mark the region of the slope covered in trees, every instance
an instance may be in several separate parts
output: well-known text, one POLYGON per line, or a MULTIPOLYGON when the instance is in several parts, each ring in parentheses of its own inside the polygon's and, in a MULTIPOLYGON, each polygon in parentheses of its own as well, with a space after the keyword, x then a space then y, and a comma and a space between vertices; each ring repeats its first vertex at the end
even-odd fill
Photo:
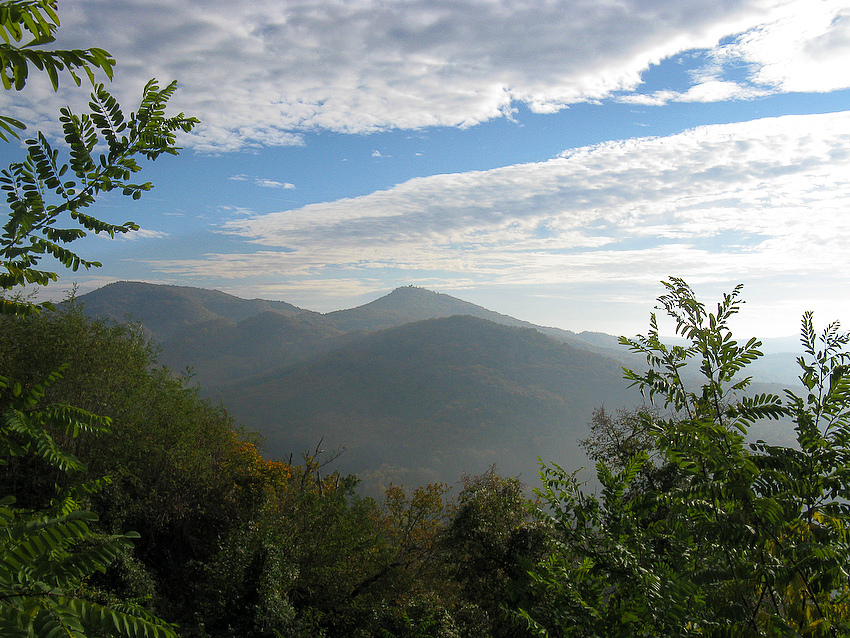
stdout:
MULTIPOLYGON (((116 550, 110 569, 76 584, 73 594, 96 603, 134 602, 176 624, 184 636, 533 636, 697 635, 842 636, 850 625, 849 583, 844 568, 850 547, 847 521, 850 396, 845 336, 834 324, 817 335, 809 316, 803 326, 807 353, 800 372, 808 394, 744 396, 746 364, 759 356, 758 342, 735 343, 724 323, 737 309, 737 293, 724 300, 712 319, 682 282, 677 281, 664 301, 690 342, 688 347, 665 347, 654 330, 628 344, 653 358, 651 370, 630 375, 640 387, 660 400, 660 408, 612 415, 597 409, 585 448, 596 463, 601 492, 586 491, 565 463, 545 465, 538 503, 529 502, 519 482, 489 471, 452 486, 435 483, 408 490, 392 484, 378 500, 356 495, 357 477, 338 473, 327 453, 313 450, 283 462, 263 460, 250 434, 237 430, 227 412, 206 402, 181 378, 156 365, 153 347, 136 328, 87 318, 74 303, 54 313, 0 319, 0 370, 21 385, 16 396, 8 383, 0 394, 5 406, 41 387, 42 371, 69 364, 22 413, 34 419, 42 407, 69 402, 111 420, 106 433, 49 430, 55 441, 87 466, 87 472, 61 470, 22 449, 0 472, 0 490, 18 497, 21 508, 44 508, 60 492, 84 494, 83 504, 99 517, 87 523, 96 535, 142 536, 116 550), (795 448, 745 443, 744 435, 754 422, 793 418, 797 435, 795 448), (697 359, 707 379, 701 388, 683 384, 676 371, 688 359, 697 359), (104 474, 111 479, 102 489, 84 493, 81 488, 104 474)), ((473 347, 469 331, 482 320, 455 317, 394 329, 393 349, 383 352, 386 368, 406 359, 422 328, 455 336, 453 351, 473 347)), ((506 334, 552 343, 533 331, 497 327, 481 365, 491 363, 515 347, 506 334)), ((430 352, 434 367, 451 368, 458 352, 430 352)))
MULTIPOLYGON (((163 356, 171 358, 172 349, 189 356, 196 332, 206 335, 214 333, 229 342, 238 339, 251 339, 248 328, 239 324, 260 314, 270 312, 293 318, 297 316, 302 326, 315 322, 316 330, 326 330, 336 334, 358 334, 377 331, 423 320, 456 316, 472 316, 501 325, 534 329, 559 341, 606 356, 627 359, 627 355, 617 345, 615 337, 593 333, 576 334, 568 331, 540 326, 495 312, 451 296, 412 286, 399 288, 372 302, 354 308, 322 314, 302 309, 280 301, 246 300, 216 291, 179 286, 157 285, 138 282, 117 282, 80 296, 87 312, 93 316, 106 317, 120 322, 129 321, 140 323, 145 331, 163 344, 163 356)), ((202 346, 214 354, 216 341, 211 339, 202 346)), ((196 369, 201 379, 208 369, 203 363, 196 369)), ((265 344, 260 336, 256 341, 257 350, 265 344)), ((181 365, 195 366, 195 361, 190 358, 181 365)), ((253 365, 255 373, 263 370, 263 366, 253 365)), ((219 369, 211 369, 215 377, 221 376, 219 369)), ((274 352, 274 341, 268 343, 274 352)))
POLYGON ((99 534, 137 532, 141 538, 123 548, 107 573, 88 579, 82 594, 93 600, 135 601, 177 625, 182 636, 331 636, 414 635, 425 626, 442 635, 524 635, 498 603, 510 595, 505 573, 521 573, 523 561, 538 557, 547 539, 529 514, 520 484, 490 473, 455 489, 458 505, 449 504, 450 486, 435 484, 407 490, 394 485, 378 500, 356 496, 356 479, 327 466, 328 454, 313 450, 289 462, 263 460, 250 434, 236 429, 230 415, 202 399, 181 378, 156 365, 154 350, 138 329, 89 318, 72 304, 37 316, 0 318, 0 369, 21 386, 23 394, 37 385, 43 371, 67 363, 61 378, 47 388, 42 403, 60 405, 71 401, 110 420, 108 431, 71 437, 58 430, 52 434, 62 447, 72 451, 88 469, 71 473, 49 469, 37 456, 15 456, 0 472, 1 493, 16 494, 22 507, 42 508, 59 490, 75 490, 93 477, 110 476, 108 485, 86 497, 85 504, 99 518, 90 525, 99 534), (497 588, 486 602, 470 596, 464 584, 472 576, 497 588), (501 539, 500 558, 486 559, 496 550, 481 536, 501 539), (483 566, 496 559, 505 571, 493 575, 483 566), (504 509, 499 518, 490 515, 497 504, 504 509), (479 568, 458 569, 465 563, 479 568))
POLYGON ((246 300, 217 291, 181 286, 172 286, 123 281, 113 283, 86 294, 83 297, 87 313, 93 316, 108 318, 120 323, 133 322, 141 324, 146 332, 161 343, 179 331, 193 325, 219 320, 232 324, 265 312, 272 312, 285 316, 293 316, 306 312, 288 303, 262 300, 246 300))
POLYGON ((373 333, 287 369, 257 379, 220 387, 215 394, 241 422, 264 433, 270 453, 286 454, 294 442, 301 448, 323 438, 327 447, 347 449, 339 465, 363 476, 369 487, 384 485, 389 478, 416 483, 432 481, 454 482, 465 471, 480 472, 494 462, 509 473, 535 477, 537 456, 565 459, 578 466, 584 458, 574 444, 582 436, 595 404, 622 405, 628 403, 630 395, 617 362, 552 340, 534 330, 508 327, 471 317, 457 316, 414 323, 373 333))

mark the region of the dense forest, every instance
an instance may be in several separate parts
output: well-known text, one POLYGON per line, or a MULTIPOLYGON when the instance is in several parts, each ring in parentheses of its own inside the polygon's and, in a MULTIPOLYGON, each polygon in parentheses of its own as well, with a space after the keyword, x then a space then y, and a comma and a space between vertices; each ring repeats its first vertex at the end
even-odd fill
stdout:
POLYGON ((736 343, 725 323, 739 308, 737 289, 708 314, 683 281, 672 279, 661 302, 693 345, 667 348, 653 331, 628 343, 654 364, 647 373, 630 373, 632 380, 667 409, 644 408, 612 414, 596 410, 584 448, 597 463, 600 493, 589 493, 568 470, 553 464, 541 467, 541 483, 532 496, 516 478, 500 476, 497 469, 463 479, 460 485, 391 486, 380 500, 358 495, 358 477, 333 470, 334 456, 318 447, 286 460, 265 460, 257 436, 238 428, 225 410, 200 397, 189 380, 158 364, 155 345, 135 326, 88 317, 73 300, 57 309, 0 318, 0 359, 3 417, 1 586, 4 631, 31 617, 31 635, 54 635, 39 628, 41 610, 57 612, 57 627, 74 626, 67 616, 79 615, 81 635, 280 636, 386 636, 845 635, 850 617, 847 581, 848 391, 844 334, 833 324, 818 336, 805 316, 802 379, 811 394, 734 398, 747 384, 739 372, 758 352, 758 342, 736 343), (791 448, 744 442, 749 423, 782 416, 794 418, 798 440, 791 448), (691 357, 701 361, 706 378, 701 390, 685 387, 677 372, 691 357), (102 619, 119 618, 127 624, 92 621, 96 610, 102 619))
POLYGON ((540 557, 546 542, 545 526, 531 517, 520 482, 491 473, 466 478, 460 490, 439 483, 408 490, 394 486, 381 502, 356 496, 357 478, 333 471, 332 458, 319 450, 306 451, 297 459, 285 462, 264 460, 251 433, 236 429, 228 413, 204 400, 180 377, 157 365, 154 349, 135 328, 88 318, 72 303, 59 310, 25 318, 5 317, 0 332, 0 369, 21 388, 6 387, 3 406, 18 405, 44 382, 44 374, 58 370, 37 403, 23 414, 68 404, 111 420, 105 431, 79 434, 48 429, 59 448, 74 455, 87 470, 64 471, 38 454, 15 456, 2 469, 3 493, 16 496, 16 507, 46 512, 59 494, 75 493, 95 477, 110 479, 80 503, 99 517, 91 523, 92 541, 133 530, 141 535, 132 547, 123 547, 106 574, 96 574, 79 585, 96 601, 132 601, 180 626, 180 635, 240 636, 313 635, 412 635, 424 627, 434 627, 435 635, 453 635, 462 626, 465 635, 517 635, 514 622, 499 608, 523 579, 524 564, 540 557))
MULTIPOLYGON (((129 118, 103 86, 94 86, 88 114, 61 113, 68 164, 41 134, 26 143, 26 158, 3 171, 0 183, 10 209, 0 237, 0 523, 0 633, 4 636, 296 637, 705 636, 845 636, 850 634, 850 368, 849 337, 835 322, 816 332, 811 313, 802 318, 801 392, 748 394, 747 366, 762 357, 758 339, 737 342, 728 323, 741 308, 740 285, 709 309, 680 278, 667 279, 657 303, 683 341, 669 347, 661 340, 654 314, 647 334, 621 341, 647 368, 625 371, 626 378, 650 403, 626 412, 594 411, 584 448, 595 463, 600 490, 588 491, 571 468, 543 463, 533 493, 494 468, 451 485, 390 486, 379 500, 359 495, 356 476, 334 470, 334 456, 319 445, 285 459, 264 459, 261 439, 236 425, 225 409, 201 397, 188 379, 158 364, 156 346, 136 327, 88 317, 73 299, 57 309, 22 294, 59 277, 39 264, 48 255, 70 270, 98 266, 67 247, 88 232, 114 234, 135 231, 134 223, 111 224, 83 212, 100 194, 115 190, 135 200, 152 186, 130 180, 140 167, 135 160, 177 153, 176 132, 192 130, 194 118, 164 116, 175 84, 162 89, 152 80, 129 118), (795 444, 786 447, 747 439, 753 425, 781 419, 793 422, 795 444), (702 381, 691 383, 684 367, 698 366, 702 381)), ((0 1, 0 28, 6 41, 0 73, 6 90, 25 88, 29 67, 45 72, 56 89, 60 72, 111 73, 114 62, 102 49, 52 51, 29 46, 49 44, 58 25, 55 1, 0 1)), ((15 137, 23 124, 0 115, 0 137, 15 137)))

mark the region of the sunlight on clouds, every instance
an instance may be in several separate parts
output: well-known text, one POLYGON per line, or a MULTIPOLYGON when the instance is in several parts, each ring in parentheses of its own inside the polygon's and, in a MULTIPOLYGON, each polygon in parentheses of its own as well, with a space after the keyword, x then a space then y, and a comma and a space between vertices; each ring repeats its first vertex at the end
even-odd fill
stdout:
POLYGON ((164 239, 170 236, 167 232, 149 229, 142 227, 135 231, 124 233, 115 233, 114 239, 106 233, 92 233, 88 236, 95 240, 104 240, 108 241, 115 240, 131 242, 141 241, 149 239, 164 239))
POLYGON ((760 90, 742 86, 734 82, 715 80, 711 80, 693 86, 686 92, 676 97, 676 101, 687 102, 711 102, 740 99, 751 99, 766 95, 768 92, 764 90, 760 90))
POLYGON ((668 102, 677 98, 680 94, 673 91, 666 90, 664 91, 657 91, 650 94, 630 94, 617 97, 618 101, 629 104, 648 106, 662 106, 668 102))
POLYGON ((818 2, 799 0, 786 6, 781 17, 774 22, 750 32, 730 49, 743 59, 756 65, 755 81, 783 91, 830 91, 850 87, 850 77, 846 71, 850 66, 850 9, 845 2, 838 0, 826 0, 818 2))
POLYGON ((143 228, 140 228, 136 231, 116 234, 116 238, 132 241, 147 239, 161 239, 169 237, 169 233, 166 232, 143 228))
POLYGON ((738 124, 707 126, 666 138, 643 138, 571 150, 548 162, 518 165, 486 171, 418 178, 367 196, 307 206, 300 209, 225 221, 220 230, 247 241, 245 253, 207 255, 204 259, 159 261, 151 264, 164 273, 236 279, 283 278, 290 281, 328 278, 328 272, 344 272, 361 281, 373 269, 394 269, 420 278, 425 272, 464 279, 486 278, 490 285, 628 281, 646 283, 675 273, 694 278, 753 280, 769 275, 825 277, 847 271, 850 237, 850 112, 824 115, 773 118, 738 124), (252 244, 266 247, 254 253, 252 244))

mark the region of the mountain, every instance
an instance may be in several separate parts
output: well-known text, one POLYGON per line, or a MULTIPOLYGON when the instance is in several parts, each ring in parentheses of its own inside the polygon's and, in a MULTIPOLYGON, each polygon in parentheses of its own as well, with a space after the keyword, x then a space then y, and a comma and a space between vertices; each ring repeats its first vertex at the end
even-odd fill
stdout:
MULTIPOLYGON (((478 473, 496 462, 503 472, 535 482, 538 455, 572 469, 589 464, 577 445, 596 406, 611 410, 640 403, 640 396, 622 380, 621 365, 642 369, 646 364, 621 348, 613 336, 591 332, 579 333, 537 326, 443 294, 405 286, 358 308, 320 314, 282 302, 242 299, 219 292, 185 287, 119 282, 80 297, 88 313, 123 321, 131 317, 161 344, 161 362, 178 371, 190 366, 203 396, 222 401, 240 423, 260 432, 267 439, 267 455, 284 458, 315 447, 320 440, 326 449, 347 448, 334 467, 358 474, 373 495, 392 481, 415 485, 432 481, 454 483, 463 472, 478 473)), ((784 435, 784 428, 765 430, 765 438, 784 435)))
POLYGON ((293 451, 312 449, 321 439, 327 448, 347 448, 339 466, 362 476, 368 487, 377 491, 391 480, 413 484, 437 480, 453 482, 464 472, 481 472, 494 462, 504 471, 532 481, 536 478, 538 456, 574 467, 586 462, 575 441, 584 436, 593 408, 603 404, 612 408, 633 404, 637 395, 626 387, 618 362, 556 341, 533 329, 509 327, 466 315, 411 323, 369 334, 356 341, 266 377, 220 386, 212 395, 223 401, 238 421, 263 432, 271 456, 284 456, 293 451))
POLYGON ((163 341, 181 329, 201 323, 223 319, 233 324, 263 312, 274 312, 288 317, 306 312, 283 301, 245 300, 219 291, 188 287, 122 281, 113 283, 81 296, 79 300, 84 303, 88 314, 108 318, 119 322, 136 321, 156 340, 163 341))
POLYGON ((576 333, 556 328, 540 326, 502 314, 448 295, 413 286, 406 286, 394 290, 390 293, 374 301, 355 308, 331 312, 323 316, 343 331, 364 330, 371 331, 394 327, 421 320, 461 315, 480 318, 502 325, 535 329, 557 340, 575 344, 586 349, 606 351, 607 355, 617 347, 616 338, 598 333, 576 333), (609 338, 603 340, 600 335, 609 338))
POLYGON ((504 325, 527 327, 532 327, 532 324, 498 313, 448 295, 413 286, 400 287, 376 300, 356 308, 331 312, 324 316, 342 330, 376 330, 398 326, 417 321, 461 315, 473 316, 504 325))
POLYGON ((358 335, 343 332, 324 321, 320 315, 311 313, 289 316, 272 311, 265 311, 234 324, 222 317, 186 327, 174 333, 161 344, 160 362, 176 370, 191 367, 196 381, 203 387, 213 386, 288 366, 305 358, 318 355, 352 339, 358 335))
POLYGON ((134 320, 161 345, 160 362, 176 370, 190 368, 196 381, 204 388, 262 374, 288 366, 357 338, 361 333, 377 331, 427 319, 462 315, 480 318, 503 325, 535 329, 557 340, 631 364, 629 354, 616 346, 616 338, 598 333, 575 334, 569 331, 538 326, 447 295, 412 286, 400 288, 372 302, 356 308, 322 314, 302 309, 282 301, 246 300, 217 291, 187 287, 131 282, 117 282, 81 296, 88 314, 123 321, 134 320))

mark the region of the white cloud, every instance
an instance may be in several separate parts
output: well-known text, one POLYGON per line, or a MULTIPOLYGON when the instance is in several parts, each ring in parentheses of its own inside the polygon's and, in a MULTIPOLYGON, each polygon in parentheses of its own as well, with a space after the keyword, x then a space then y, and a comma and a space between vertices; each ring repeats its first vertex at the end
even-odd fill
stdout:
POLYGON ((253 215, 255 211, 249 208, 245 207, 236 206, 228 205, 220 205, 216 208, 225 214, 232 215, 253 215))
POLYGON ((850 7, 844 1, 830 0, 816 2, 798 0, 785 7, 774 21, 750 31, 738 41, 728 47, 728 55, 738 57, 755 66, 755 81, 781 91, 801 91, 824 92, 850 87, 847 71, 850 66, 850 7))
MULTIPOLYGON (((278 181, 265 178, 257 178, 259 177, 253 179, 254 184, 260 187, 267 188, 272 188, 295 189, 295 185, 291 183, 278 181)), ((249 181, 249 176, 245 174, 236 174, 229 177, 228 180, 239 181, 249 181)))
POLYGON ((256 185, 265 188, 274 188, 291 189, 295 189, 294 184, 286 182, 281 182, 269 179, 263 178, 256 178, 254 181, 256 185))
POLYGON ((125 233, 116 234, 116 238, 123 239, 129 241, 135 241, 145 239, 161 239, 169 237, 169 233, 162 231, 158 231, 144 228, 140 228, 136 231, 125 233))
POLYGON ((618 281, 645 284, 675 273, 696 281, 721 278, 752 281, 768 275, 850 283, 850 139, 850 112, 835 114, 773 118, 738 124, 705 126, 666 138, 643 138, 576 149, 548 162, 517 165, 493 170, 418 178, 370 195, 227 221, 221 230, 254 243, 258 249, 235 254, 211 254, 199 259, 158 262, 154 266, 165 273, 229 278, 284 277, 291 281, 349 277, 361 281, 377 268, 415 278, 439 274, 441 279, 488 281, 492 285, 544 284, 618 281))
POLYGON ((751 99, 767 95, 768 91, 740 85, 734 82, 712 79, 693 86, 686 92, 677 96, 675 100, 685 102, 714 102, 730 100, 751 99))
MULTIPOLYGON (((469 126, 494 118, 511 116, 513 102, 524 102, 537 113, 550 113, 575 102, 596 100, 637 87, 647 66, 686 50, 716 47, 721 38, 743 33, 742 38, 717 49, 718 65, 733 59, 752 66, 749 78, 769 90, 829 90, 846 86, 850 52, 847 12, 841 1, 734 0, 710 3, 699 0, 625 0, 613 3, 590 0, 555 0, 544 3, 519 3, 512 0, 473 0, 463 3, 441 3, 431 0, 388 3, 372 0, 340 3, 329 0, 228 0, 204 5, 202 10, 192 0, 110 2, 103 0, 66 0, 61 6, 60 46, 102 46, 118 58, 115 88, 124 104, 131 104, 143 83, 151 77, 181 81, 173 106, 202 119, 203 124, 183 142, 201 150, 233 150, 256 146, 303 144, 302 131, 320 129, 358 133, 395 128, 419 128, 438 125, 469 126)), ((57 99, 43 82, 35 81, 24 95, 0 95, 2 112, 41 125, 53 120, 59 103, 81 101, 64 92, 57 99)), ((759 86, 737 89, 721 77, 694 79, 697 87, 682 99, 740 99, 759 86)), ((632 99, 648 103, 669 98, 660 94, 632 99)))
POLYGON ((673 91, 657 91, 650 94, 631 94, 618 97, 618 101, 631 104, 651 106, 660 106, 677 98, 680 94, 673 91))

